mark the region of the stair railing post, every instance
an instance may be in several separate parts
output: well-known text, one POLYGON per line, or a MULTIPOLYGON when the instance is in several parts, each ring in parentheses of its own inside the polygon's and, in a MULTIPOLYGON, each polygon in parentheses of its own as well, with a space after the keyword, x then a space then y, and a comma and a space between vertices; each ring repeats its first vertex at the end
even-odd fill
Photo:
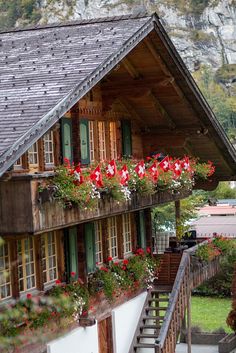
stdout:
POLYGON ((187 287, 187 343, 188 347, 187 352, 190 353, 191 353, 191 292, 190 275, 190 255, 188 260, 189 262, 187 272, 188 276, 187 287))

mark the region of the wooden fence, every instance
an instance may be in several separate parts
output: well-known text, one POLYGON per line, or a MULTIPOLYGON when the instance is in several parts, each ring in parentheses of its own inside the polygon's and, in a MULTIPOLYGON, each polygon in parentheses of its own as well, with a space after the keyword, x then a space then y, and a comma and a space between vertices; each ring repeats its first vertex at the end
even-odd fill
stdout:
MULTIPOLYGON (((199 259, 194 255, 196 250, 199 245, 184 251, 181 260, 175 279, 172 291, 170 296, 168 308, 166 312, 163 324, 160 330, 159 335, 156 341, 155 353, 174 353, 176 346, 178 336, 180 332, 186 308, 188 312, 187 320, 188 318, 188 352, 191 351, 190 313, 190 308, 191 290, 212 277, 219 271, 220 259, 221 258, 217 257, 209 263, 199 261, 199 259)), ((172 280, 173 270, 165 269, 165 265, 169 263, 170 267, 175 264, 177 264, 177 254, 165 254, 163 258, 162 269, 166 272, 159 278, 164 281, 172 280), (166 255, 173 256, 173 262, 166 255)))

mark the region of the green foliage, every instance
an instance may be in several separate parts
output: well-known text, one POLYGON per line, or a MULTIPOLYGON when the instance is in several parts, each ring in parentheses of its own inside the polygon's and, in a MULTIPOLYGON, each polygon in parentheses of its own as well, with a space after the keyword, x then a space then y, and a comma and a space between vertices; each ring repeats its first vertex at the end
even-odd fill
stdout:
POLYGON ((209 197, 217 199, 235 199, 236 197, 236 189, 231 189, 228 182, 220 182, 216 189, 210 192, 209 193, 209 197))
POLYGON ((231 291, 234 268, 236 261, 236 253, 235 240, 232 247, 232 241, 228 243, 223 241, 223 242, 220 239, 215 241, 220 246, 222 250, 225 255, 221 259, 220 266, 220 270, 215 277, 209 280, 197 288, 195 292, 201 295, 208 296, 227 297, 231 297, 231 291), (220 245, 219 242, 223 243, 220 245))
MULTIPOLYGON (((167 204, 159 206, 153 209, 152 218, 153 216, 153 222, 154 232, 156 233, 159 231, 174 230, 176 225, 175 212, 175 204, 172 202, 167 204)), ((181 201, 181 226, 188 223, 188 221, 197 217, 197 208, 203 205, 205 200, 203 195, 198 192, 194 192, 191 196, 181 201)))
POLYGON ((215 74, 216 81, 219 82, 226 82, 236 77, 236 64, 225 64, 217 70, 215 74))
POLYGON ((215 76, 213 71, 210 67, 204 66, 201 69, 194 73, 194 77, 198 84, 204 96, 214 112, 216 116, 228 134, 231 129, 236 127, 236 108, 235 97, 232 97, 230 93, 226 90, 216 81, 215 76))
POLYGON ((0 28, 6 29, 4 28, 14 27, 19 19, 23 21, 24 24, 35 24, 40 19, 41 15, 40 7, 41 0, 10 0, 6 1, 4 0, 0 0, 0 28))

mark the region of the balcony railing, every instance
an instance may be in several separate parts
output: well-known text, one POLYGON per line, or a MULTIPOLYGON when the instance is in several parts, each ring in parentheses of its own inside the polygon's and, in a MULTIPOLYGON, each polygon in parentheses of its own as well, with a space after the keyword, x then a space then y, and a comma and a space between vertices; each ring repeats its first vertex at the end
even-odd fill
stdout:
POLYGON ((119 202, 109 198, 105 197, 97 201, 97 207, 90 209, 82 209, 77 206, 69 208, 65 208, 56 200, 50 198, 50 194, 40 196, 39 187, 41 182, 51 175, 46 173, 37 175, 17 176, 6 182, 0 182, 0 212, 1 216, 0 229, 1 234, 38 233, 70 226, 81 223, 102 218, 120 214, 126 212, 131 212, 184 198, 190 195, 192 191, 183 189, 174 193, 171 190, 159 191, 151 195, 141 195, 137 193, 133 193, 130 200, 119 202))

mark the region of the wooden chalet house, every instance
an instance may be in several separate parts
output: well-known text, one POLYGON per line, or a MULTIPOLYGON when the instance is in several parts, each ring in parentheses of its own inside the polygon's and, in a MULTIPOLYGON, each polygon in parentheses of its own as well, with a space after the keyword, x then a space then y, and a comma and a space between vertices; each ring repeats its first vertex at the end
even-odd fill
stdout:
MULTIPOLYGON (((140 247, 145 248, 152 245, 151 208, 161 203, 180 200, 192 192, 183 188, 179 193, 172 193, 167 190, 143 197, 134 194, 130 200, 117 203, 108 199, 100 200, 97 207, 92 210, 73 206, 65 208, 39 190, 54 174, 54 170, 66 159, 85 168, 103 161, 118 160, 120 156, 133 156, 137 161, 158 152, 182 158, 186 155, 198 157, 204 161, 211 160, 217 168, 211 181, 194 185, 206 189, 214 188, 220 180, 232 180, 236 173, 236 155, 224 132, 200 92, 161 24, 158 15, 125 16, 34 28, 18 29, 0 34, 0 220, 0 234, 4 241, 0 248, 0 274, 7 273, 0 281, 0 304, 9 303, 15 298, 26 298, 27 294, 38 295, 53 286, 57 280, 67 282, 71 271, 86 281, 88 274, 95 271, 96 264, 100 265, 109 257, 118 260, 129 258, 133 249, 140 247)), ((140 293, 118 307, 114 304, 99 312, 95 325, 87 328, 78 327, 61 338, 47 344, 47 350, 51 353, 128 353, 147 293, 140 293)), ((142 346, 133 347, 134 351, 143 352, 142 346)))

